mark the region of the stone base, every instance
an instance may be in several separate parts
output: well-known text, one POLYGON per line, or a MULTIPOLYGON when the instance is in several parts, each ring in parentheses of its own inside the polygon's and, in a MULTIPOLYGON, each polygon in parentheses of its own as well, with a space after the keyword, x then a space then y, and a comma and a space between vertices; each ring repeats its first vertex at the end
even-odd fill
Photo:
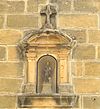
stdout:
POLYGON ((18 98, 18 107, 21 108, 68 108, 77 107, 78 101, 78 96, 74 95, 70 95, 66 96, 68 95, 63 95, 63 96, 58 94, 56 95, 26 95, 22 94, 24 95, 19 95, 18 98))
POLYGON ((30 93, 31 93, 35 94, 36 92, 36 86, 32 84, 24 84, 23 86, 22 93, 27 93, 25 94, 30 93))
POLYGON ((44 93, 48 94, 52 93, 51 84, 43 84, 43 88, 41 93, 46 94, 44 93))
POLYGON ((74 93, 73 90, 73 86, 69 84, 60 84, 59 87, 59 92, 62 96, 62 94, 66 94, 67 95, 71 93, 71 94, 74 93))

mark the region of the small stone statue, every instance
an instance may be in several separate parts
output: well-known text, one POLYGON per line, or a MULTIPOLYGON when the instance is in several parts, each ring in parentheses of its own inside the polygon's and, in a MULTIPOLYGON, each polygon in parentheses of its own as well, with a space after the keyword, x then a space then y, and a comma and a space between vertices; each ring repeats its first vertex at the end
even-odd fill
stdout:
POLYGON ((52 71, 52 69, 50 65, 50 62, 47 62, 45 67, 44 70, 44 77, 45 75, 44 79, 45 83, 50 83, 52 71))

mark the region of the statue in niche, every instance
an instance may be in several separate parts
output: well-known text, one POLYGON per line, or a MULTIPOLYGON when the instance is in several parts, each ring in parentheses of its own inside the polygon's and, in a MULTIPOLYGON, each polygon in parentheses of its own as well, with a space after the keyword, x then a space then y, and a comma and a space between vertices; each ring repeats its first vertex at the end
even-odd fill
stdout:
POLYGON ((47 62, 45 67, 44 70, 44 82, 46 83, 50 83, 51 82, 52 70, 51 65, 50 67, 50 62, 47 62))

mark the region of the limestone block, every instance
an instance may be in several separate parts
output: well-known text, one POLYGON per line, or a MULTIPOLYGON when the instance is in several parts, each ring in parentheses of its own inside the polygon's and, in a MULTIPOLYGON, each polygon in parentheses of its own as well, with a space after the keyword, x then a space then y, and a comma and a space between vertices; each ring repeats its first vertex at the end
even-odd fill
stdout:
POLYGON ((8 60, 10 61, 19 60, 19 56, 18 47, 16 46, 8 46, 8 60))
POLYGON ((71 1, 69 0, 63 0, 63 3, 62 0, 58 0, 57 2, 58 6, 58 11, 61 12, 65 12, 65 13, 69 11, 70 11, 71 7, 71 1))
POLYGON ((16 106, 16 97, 14 96, 0 96, 0 108, 7 108, 14 109, 16 106))
POLYGON ((88 109, 99 109, 100 107, 100 96, 84 96, 83 99, 83 108, 88 109))
POLYGON ((33 15, 8 15, 7 21, 7 25, 8 27, 17 28, 26 27, 30 27, 37 28, 38 26, 38 17, 37 17, 33 15))
POLYGON ((98 16, 94 15, 80 14, 71 14, 63 15, 65 14, 60 14, 58 18, 59 25, 57 26, 60 28, 69 28, 67 27, 72 28, 70 27, 77 28, 82 28, 80 27, 87 28, 92 28, 90 27, 94 28, 98 28, 98 16))
POLYGON ((100 79, 90 79, 86 78, 88 79, 74 78, 73 80, 73 84, 75 87, 75 92, 78 93, 92 93, 97 94, 95 93, 100 93, 100 79))
POLYGON ((24 12, 25 5, 24 7, 25 4, 24 1, 10 1, 4 0, 0 0, 0 13, 4 13, 2 14, 9 13, 19 13, 24 12))
POLYGON ((0 28, 4 27, 3 26, 4 20, 4 18, 1 14, 0 17, 0 28))
POLYGON ((94 59, 95 57, 95 47, 92 45, 88 45, 82 46, 84 45, 78 45, 73 51, 73 59, 83 60, 86 59, 94 59))
POLYGON ((100 77, 100 62, 88 62, 86 63, 85 64, 85 76, 91 76, 96 77, 100 77))
POLYGON ((46 4, 47 0, 38 0, 38 4, 46 4))
POLYGON ((72 68, 71 66, 72 74, 75 76, 82 76, 83 74, 83 67, 82 62, 72 62, 72 68))
POLYGON ((98 0, 93 0, 95 1, 89 0, 75 0, 74 3, 74 7, 75 11, 84 12, 89 12, 93 13, 100 12, 100 1, 98 0))
POLYGON ((28 12, 33 12, 31 13, 36 12, 38 11, 38 0, 28 0, 27 4, 27 8, 28 12))
POLYGON ((100 45, 98 48, 98 58, 100 58, 100 45))
POLYGON ((89 42, 91 43, 95 43, 100 44, 100 30, 90 30, 88 31, 89 37, 89 42))
POLYGON ((21 77, 23 74, 23 64, 21 63, 14 63, 12 62, 13 63, 9 62, 5 63, 7 62, 3 63, 5 62, 0 62, 0 77, 21 77))
POLYGON ((61 30, 65 32, 65 33, 71 37, 75 37, 78 43, 85 43, 86 41, 86 30, 83 29, 77 30, 65 29, 61 30))
POLYGON ((16 93, 20 92, 21 88, 21 86, 22 80, 20 79, 12 79, 8 78, 10 79, 5 79, 1 78, 0 81, 0 93, 9 92, 16 93))
POLYGON ((21 34, 22 35, 20 31, 15 30, 11 30, 9 29, 7 30, 0 30, 0 43, 3 44, 17 44, 21 38, 21 34))
POLYGON ((2 46, 0 46, 0 61, 5 61, 6 59, 6 47, 2 46))

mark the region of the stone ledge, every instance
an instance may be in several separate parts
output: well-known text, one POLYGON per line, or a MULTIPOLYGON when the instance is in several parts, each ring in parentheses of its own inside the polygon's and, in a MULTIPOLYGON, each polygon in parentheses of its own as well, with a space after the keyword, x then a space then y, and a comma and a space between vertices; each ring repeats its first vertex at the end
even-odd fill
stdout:
POLYGON ((64 96, 57 94, 59 95, 39 95, 41 94, 37 95, 35 95, 29 94, 31 95, 26 95, 22 94, 24 95, 19 95, 18 98, 18 107, 21 108, 40 108, 38 107, 45 108, 46 107, 47 108, 51 107, 52 109, 52 107, 57 108, 67 108, 78 107, 78 100, 79 96, 72 94, 74 95, 64 95, 64 96))

